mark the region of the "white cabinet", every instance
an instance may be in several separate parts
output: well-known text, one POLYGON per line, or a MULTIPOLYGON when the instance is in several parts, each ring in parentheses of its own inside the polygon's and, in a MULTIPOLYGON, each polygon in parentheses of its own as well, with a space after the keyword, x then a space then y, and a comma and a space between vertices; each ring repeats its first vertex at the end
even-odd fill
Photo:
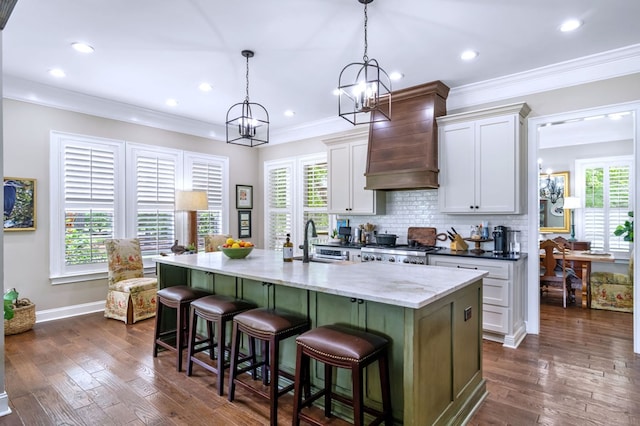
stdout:
POLYGON ((438 194, 441 213, 517 214, 522 212, 526 191, 524 187, 526 180, 524 163, 526 154, 526 135, 524 119, 530 110, 526 104, 521 103, 483 110, 450 115, 437 118, 439 129, 439 190, 438 194))
POLYGON ((347 215, 360 215, 383 214, 385 206, 385 192, 364 189, 366 184, 365 175, 368 144, 368 133, 360 133, 347 137, 342 137, 324 141, 328 146, 328 210, 330 214, 347 215))
POLYGON ((429 255, 429 264, 435 266, 481 270, 489 271, 489 275, 483 279, 483 338, 502 343, 505 347, 516 348, 527 334, 524 321, 524 288, 526 264, 523 258, 516 260, 480 259, 475 258, 440 255, 429 255))

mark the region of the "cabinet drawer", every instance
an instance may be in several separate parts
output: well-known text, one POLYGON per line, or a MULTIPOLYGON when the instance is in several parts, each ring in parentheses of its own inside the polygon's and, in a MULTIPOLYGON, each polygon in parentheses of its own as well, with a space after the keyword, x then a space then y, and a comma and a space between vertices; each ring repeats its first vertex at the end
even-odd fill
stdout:
POLYGON ((505 279, 509 279, 510 275, 511 266, 508 261, 493 261, 469 259, 459 260, 461 259, 453 259, 449 256, 445 256, 429 255, 429 264, 435 266, 470 269, 484 270, 489 272, 488 278, 505 279))
POLYGON ((509 303, 509 285, 510 281, 504 280, 500 280, 489 278, 485 278, 483 281, 483 303, 493 305, 508 307, 509 303))
POLYGON ((510 313, 508 308, 504 307, 494 306, 485 304, 483 307, 483 330, 504 334, 508 334, 509 324, 509 317, 510 313))

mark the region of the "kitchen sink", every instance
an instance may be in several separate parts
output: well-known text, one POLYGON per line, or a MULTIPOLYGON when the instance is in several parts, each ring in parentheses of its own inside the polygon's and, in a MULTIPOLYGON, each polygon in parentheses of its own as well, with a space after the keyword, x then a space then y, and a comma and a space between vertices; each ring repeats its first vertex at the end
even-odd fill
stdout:
MULTIPOLYGON (((357 263, 361 263, 347 260, 328 259, 322 258, 316 258, 310 257, 309 262, 312 263, 323 263, 332 264, 345 265, 349 265, 357 263)), ((294 255, 293 260, 298 261, 302 261, 304 257, 300 256, 295 256, 294 255)))

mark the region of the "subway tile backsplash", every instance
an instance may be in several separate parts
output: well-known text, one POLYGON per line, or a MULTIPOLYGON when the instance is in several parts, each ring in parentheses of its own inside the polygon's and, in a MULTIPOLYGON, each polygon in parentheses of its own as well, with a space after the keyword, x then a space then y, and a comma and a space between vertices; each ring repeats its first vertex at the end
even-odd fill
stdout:
MULTIPOLYGON (((453 226, 464 237, 469 237, 471 225, 478 225, 483 221, 487 221, 491 232, 494 226, 503 225, 513 230, 520 230, 521 247, 524 251, 528 244, 527 227, 527 215, 455 215, 440 213, 438 207, 438 190, 425 189, 424 190, 390 191, 386 193, 386 214, 371 216, 338 216, 342 218, 348 218, 350 226, 354 228, 360 224, 369 223, 375 224, 377 232, 394 234, 398 235, 398 244, 406 244, 407 231, 410 226, 424 226, 435 227, 439 233, 448 230, 453 226)), ((493 249, 492 243, 488 242, 484 246, 485 250, 493 249)), ((438 245, 448 246, 448 241, 442 242, 438 241, 438 245)))

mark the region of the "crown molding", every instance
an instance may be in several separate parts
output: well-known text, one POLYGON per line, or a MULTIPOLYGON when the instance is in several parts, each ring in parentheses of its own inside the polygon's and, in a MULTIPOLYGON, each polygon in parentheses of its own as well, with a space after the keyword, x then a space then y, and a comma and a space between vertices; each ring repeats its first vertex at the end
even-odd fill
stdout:
POLYGON ((640 72, 640 43, 621 48, 555 64, 472 84, 452 88, 447 101, 447 110, 453 110, 502 100, 552 90, 628 75, 640 72))
MULTIPOLYGON (((629 46, 494 79, 457 87, 451 89, 447 101, 447 111, 453 111, 459 109, 561 88, 623 76, 640 72, 640 43, 629 46)), ((90 115, 216 140, 223 141, 226 130, 224 126, 143 108, 128 104, 58 88, 10 75, 3 75, 3 97, 7 98, 90 115)), ((312 138, 346 131, 354 127, 336 115, 300 125, 282 128, 271 132, 270 145, 312 138)))

